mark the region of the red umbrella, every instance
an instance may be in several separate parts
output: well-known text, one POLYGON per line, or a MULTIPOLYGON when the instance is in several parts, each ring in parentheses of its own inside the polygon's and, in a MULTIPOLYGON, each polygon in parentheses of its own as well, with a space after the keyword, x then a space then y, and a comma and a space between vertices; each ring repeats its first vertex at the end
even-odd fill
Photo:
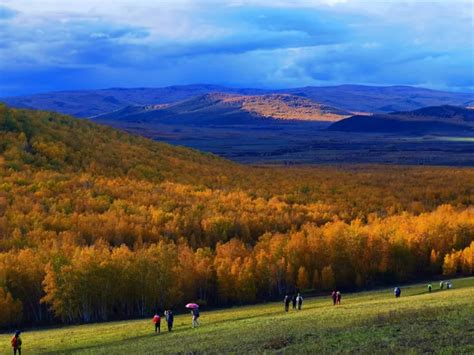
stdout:
POLYGON ((184 307, 191 309, 199 308, 199 305, 195 303, 189 303, 184 307))

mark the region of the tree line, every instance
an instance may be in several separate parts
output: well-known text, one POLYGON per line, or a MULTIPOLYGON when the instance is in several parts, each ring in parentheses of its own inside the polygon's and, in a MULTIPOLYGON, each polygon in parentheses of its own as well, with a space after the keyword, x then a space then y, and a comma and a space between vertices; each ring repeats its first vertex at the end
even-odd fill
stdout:
POLYGON ((407 214, 374 220, 366 225, 357 220, 349 224, 341 221, 330 222, 320 226, 311 223, 305 224, 299 229, 281 233, 264 233, 252 247, 238 238, 216 244, 215 248, 191 248, 184 238, 177 241, 167 240, 130 247, 124 245, 113 247, 101 238, 91 245, 77 245, 68 233, 44 240, 35 248, 14 249, 0 254, 1 287, 0 300, 3 326, 16 324, 22 320, 31 324, 57 320, 65 322, 85 322, 148 316, 154 309, 179 307, 190 300, 210 305, 232 305, 273 299, 290 291, 310 289, 328 291, 334 288, 361 288, 389 282, 400 282, 439 274, 444 270, 446 275, 472 274, 474 269, 474 210, 468 209, 459 212, 446 204, 431 212, 415 216, 407 214))

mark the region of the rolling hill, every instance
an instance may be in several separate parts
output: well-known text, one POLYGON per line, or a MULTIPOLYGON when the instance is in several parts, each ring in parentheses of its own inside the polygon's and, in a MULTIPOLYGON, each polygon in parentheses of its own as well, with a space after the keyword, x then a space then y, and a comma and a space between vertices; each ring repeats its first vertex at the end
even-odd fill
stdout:
POLYGON ((116 88, 92 90, 62 91, 36 94, 27 96, 3 98, 0 100, 13 107, 53 111, 78 117, 88 117, 106 113, 132 105, 145 105, 178 102, 195 96, 217 91, 226 93, 255 94, 266 93, 266 91, 255 89, 236 89, 223 87, 215 85, 185 85, 183 86, 172 86, 161 88, 116 88))
POLYGON ((377 114, 370 116, 366 116, 356 115, 332 124, 328 129, 333 131, 356 132, 382 132, 403 134, 450 133, 472 132, 474 128, 474 110, 455 106, 444 105, 442 106, 428 107, 412 111, 399 112, 395 112, 388 114, 377 114))
POLYGON ((210 169, 216 174, 225 169, 233 169, 234 164, 211 154, 207 154, 190 149, 152 141, 141 137, 128 134, 105 126, 101 126, 87 120, 80 120, 71 117, 49 112, 18 109, 12 109, 0 104, 0 157, 3 157, 1 168, 13 169, 13 171, 34 170, 51 170, 63 173, 98 173, 102 176, 139 178, 151 181, 160 181, 169 179, 189 183, 198 183, 203 171, 210 169))
POLYGON ((205 125, 211 124, 216 125, 255 124, 267 122, 274 120, 293 120, 317 122, 322 121, 336 121, 351 116, 350 112, 319 104, 308 99, 297 96, 285 94, 251 95, 242 95, 215 93, 209 93, 176 103, 140 106, 128 106, 122 109, 106 114, 93 117, 96 122, 114 122, 119 121, 157 123, 180 125, 184 124, 205 125))
POLYGON ((243 95, 261 95, 274 93, 281 94, 289 94, 304 97, 321 104, 355 112, 384 112, 413 110, 428 106, 446 105, 469 106, 474 102, 474 94, 437 91, 406 86, 376 87, 378 86, 346 85, 327 87, 308 87, 274 90, 231 88, 213 85, 184 85, 159 88, 114 88, 98 90, 87 90, 67 91, 44 93, 18 97, 6 97, 0 99, 13 107, 47 110, 73 115, 77 117, 89 117, 107 113, 132 105, 152 105, 177 102, 208 93, 215 92, 243 95))

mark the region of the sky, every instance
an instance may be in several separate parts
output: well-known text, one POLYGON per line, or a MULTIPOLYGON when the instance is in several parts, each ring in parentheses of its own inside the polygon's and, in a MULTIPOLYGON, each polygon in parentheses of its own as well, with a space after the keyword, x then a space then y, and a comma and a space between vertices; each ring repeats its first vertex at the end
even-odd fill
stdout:
POLYGON ((350 84, 385 85, 410 85, 444 90, 474 92, 474 1, 440 0, 436 1, 282 0, 154 0, 0 0, 0 97, 61 90, 119 87, 151 87, 203 83, 240 87, 277 88, 350 84))

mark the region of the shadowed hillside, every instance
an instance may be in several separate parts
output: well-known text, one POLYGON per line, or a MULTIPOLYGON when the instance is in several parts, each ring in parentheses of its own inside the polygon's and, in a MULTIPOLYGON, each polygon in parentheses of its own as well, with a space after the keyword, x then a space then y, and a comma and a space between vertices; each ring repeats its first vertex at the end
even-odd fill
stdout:
POLYGON ((357 132, 377 132, 422 134, 431 133, 443 133, 448 134, 453 133, 472 132, 474 128, 474 110, 460 107, 450 106, 438 106, 423 108, 415 111, 395 112, 388 114, 377 114, 370 116, 362 116, 358 115, 342 120, 331 125, 328 129, 334 131, 357 132))

